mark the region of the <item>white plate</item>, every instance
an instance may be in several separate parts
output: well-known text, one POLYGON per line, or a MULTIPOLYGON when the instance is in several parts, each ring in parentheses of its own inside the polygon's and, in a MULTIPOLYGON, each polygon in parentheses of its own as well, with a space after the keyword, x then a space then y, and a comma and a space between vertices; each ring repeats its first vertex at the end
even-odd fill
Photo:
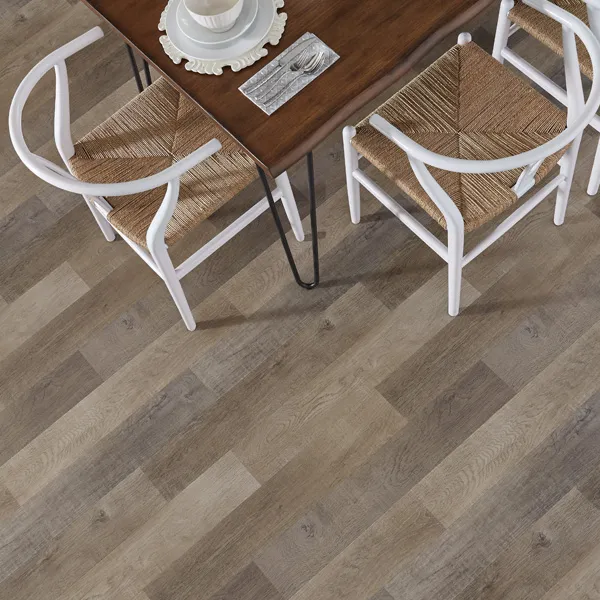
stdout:
POLYGON ((229 44, 223 45, 202 45, 192 40, 183 34, 177 22, 177 9, 183 0, 171 0, 167 6, 165 18, 165 30, 170 43, 179 53, 181 57, 191 60, 223 62, 244 56, 266 42, 273 25, 277 12, 274 0, 258 0, 258 14, 254 21, 242 36, 235 39, 229 44))
POLYGON ((217 45, 221 46, 226 45, 241 36, 249 29, 256 19, 259 8, 259 0, 244 0, 244 4, 241 13, 232 29, 226 32, 217 33, 210 30, 197 23, 190 14, 182 0, 177 7, 176 16, 177 23, 184 34, 193 41, 204 46, 217 45))

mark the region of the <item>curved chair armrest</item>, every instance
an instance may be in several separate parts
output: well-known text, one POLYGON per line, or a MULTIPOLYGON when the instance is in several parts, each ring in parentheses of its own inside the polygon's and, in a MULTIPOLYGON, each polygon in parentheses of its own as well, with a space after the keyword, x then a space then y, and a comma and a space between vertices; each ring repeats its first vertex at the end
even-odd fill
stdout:
POLYGON ((146 233, 146 240, 147 246, 153 257, 156 256, 164 251, 166 230, 168 224, 174 212, 179 197, 180 183, 178 177, 173 180, 168 182, 165 195, 158 210, 153 218, 149 227, 146 233))
POLYGON ((58 65, 64 65, 65 60, 87 46, 103 37, 104 33, 100 27, 94 28, 54 51, 35 65, 18 86, 11 103, 9 114, 9 132, 15 150, 21 160, 29 169, 46 182, 68 191, 89 196, 115 196, 128 195, 147 191, 166 185, 221 149, 221 143, 216 139, 211 140, 183 159, 158 173, 142 179, 119 183, 100 184, 81 181, 68 174, 65 170, 52 162, 31 152, 25 141, 22 128, 23 109, 30 94, 35 86, 44 75, 58 65))
POLYGON ((65 171, 54 165, 50 169, 48 160, 33 154, 34 161, 23 162, 37 175, 48 183, 70 192, 92 196, 121 196, 139 193, 158 188, 180 177, 192 168, 220 150, 222 145, 216 138, 211 140, 184 158, 156 174, 136 180, 118 183, 99 184, 81 181, 73 177, 68 178, 56 171, 65 171))
MULTIPOLYGON (((600 105, 600 75, 592 81, 592 87, 585 105, 563 132, 553 139, 538 147, 529 151, 505 158, 489 160, 471 160, 454 158, 439 154, 425 148, 380 116, 376 114, 371 116, 369 122, 377 130, 407 153, 408 155, 427 165, 458 173, 486 173, 499 172, 522 168, 544 159, 562 150, 580 135, 593 119, 600 105)), ((592 61, 594 73, 600 74, 600 42, 588 27, 573 15, 547 0, 524 0, 522 1, 558 22, 578 36, 584 44, 592 61)), ((595 6, 600 5, 600 0, 586 0, 595 6)))

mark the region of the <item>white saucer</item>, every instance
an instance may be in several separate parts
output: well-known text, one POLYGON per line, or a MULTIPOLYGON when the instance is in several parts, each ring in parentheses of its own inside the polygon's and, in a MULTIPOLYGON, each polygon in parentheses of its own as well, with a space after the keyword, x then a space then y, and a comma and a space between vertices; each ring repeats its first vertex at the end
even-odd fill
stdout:
MULTIPOLYGON (((167 33, 159 38, 166 54, 177 64, 187 60, 185 68, 190 71, 206 74, 221 75, 225 66, 230 66, 233 71, 238 71, 253 64, 269 53, 264 46, 268 44, 274 45, 278 44, 284 32, 287 17, 286 13, 278 13, 278 9, 284 6, 284 0, 256 0, 257 15, 244 32, 226 42, 207 44, 196 41, 184 34, 178 22, 179 8, 183 0, 170 0, 162 13, 158 29, 167 33)), ((251 9, 252 2, 247 2, 251 9)))
POLYGON ((207 46, 212 45, 217 45, 221 46, 226 45, 244 34, 254 22, 258 14, 259 6, 259 0, 244 0, 244 4, 241 12, 234 26, 228 32, 217 33, 210 30, 197 23, 190 14, 183 1, 178 4, 176 15, 177 23, 184 34, 196 43, 207 46))

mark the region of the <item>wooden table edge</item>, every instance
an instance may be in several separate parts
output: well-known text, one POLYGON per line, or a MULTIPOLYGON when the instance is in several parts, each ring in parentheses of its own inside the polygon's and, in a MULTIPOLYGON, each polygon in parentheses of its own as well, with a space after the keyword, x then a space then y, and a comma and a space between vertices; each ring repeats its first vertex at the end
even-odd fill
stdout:
MULTIPOLYGON (((478 2, 438 29, 433 33, 399 64, 387 74, 357 96, 307 138, 273 165, 267 166, 245 146, 238 141, 259 165, 274 177, 279 175, 301 160, 307 153, 311 151, 339 126, 355 113, 400 79, 420 60, 447 36, 473 19, 491 5, 496 0, 478 0, 478 2)), ((124 34, 108 20, 86 0, 81 0, 86 6, 96 14, 115 31, 166 79, 177 89, 187 97, 234 139, 238 139, 229 131, 208 111, 188 94, 161 69, 124 34)))

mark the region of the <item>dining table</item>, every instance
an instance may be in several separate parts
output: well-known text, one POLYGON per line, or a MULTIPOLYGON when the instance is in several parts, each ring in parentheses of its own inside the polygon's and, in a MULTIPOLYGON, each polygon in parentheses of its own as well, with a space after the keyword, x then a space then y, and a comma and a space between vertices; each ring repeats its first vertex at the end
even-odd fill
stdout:
POLYGON ((268 47, 268 55, 251 66, 236 72, 228 68, 220 75, 200 74, 186 69, 183 63, 175 64, 164 51, 159 39, 158 23, 168 0, 81 0, 123 37, 129 48, 133 48, 167 80, 189 98, 243 147, 255 160, 283 246, 296 282, 303 288, 312 289, 320 283, 313 151, 327 136, 359 110, 396 82, 449 34, 461 27, 489 6, 495 0, 286 0, 283 9, 287 15, 286 27, 278 45, 268 47), (311 32, 339 55, 339 60, 271 115, 266 114, 239 90, 244 83, 307 32, 311 32), (309 283, 301 279, 271 192, 268 176, 276 177, 300 161, 306 156, 309 190, 311 234, 313 255, 313 278, 309 283))

